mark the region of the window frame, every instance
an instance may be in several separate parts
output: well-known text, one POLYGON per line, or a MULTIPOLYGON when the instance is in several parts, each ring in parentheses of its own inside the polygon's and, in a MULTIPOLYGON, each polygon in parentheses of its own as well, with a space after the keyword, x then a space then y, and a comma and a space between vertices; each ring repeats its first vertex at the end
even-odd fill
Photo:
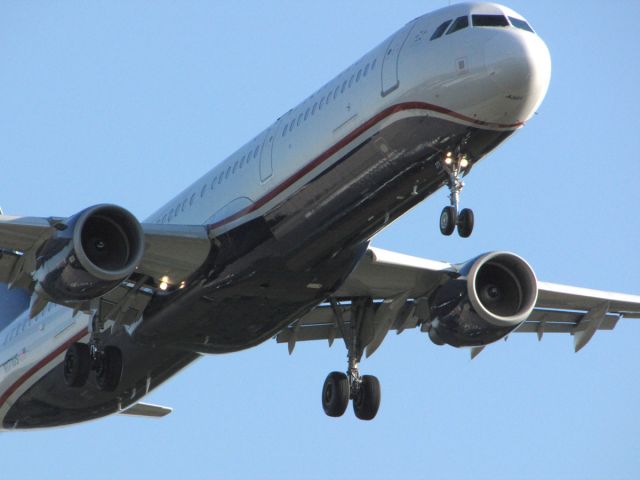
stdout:
POLYGON ((432 41, 442 37, 453 21, 453 19, 450 19, 446 21, 441 23, 434 31, 434 32, 430 38, 430 41, 432 41))
POLYGON ((460 16, 455 19, 447 30, 445 34, 445 35, 449 35, 457 32, 470 26, 470 22, 468 14, 463 16, 460 16), (462 26, 457 25, 459 21, 460 21, 463 20, 467 22, 462 26))

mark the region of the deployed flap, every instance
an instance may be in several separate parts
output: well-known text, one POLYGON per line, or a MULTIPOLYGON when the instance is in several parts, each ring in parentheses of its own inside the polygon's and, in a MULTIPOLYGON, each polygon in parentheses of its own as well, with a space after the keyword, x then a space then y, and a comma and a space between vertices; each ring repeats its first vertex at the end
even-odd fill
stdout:
POLYGON ((139 402, 124 410, 118 413, 125 415, 139 416, 150 417, 164 417, 172 412, 172 408, 156 405, 139 402))
POLYGON ((206 226, 153 224, 142 224, 145 235, 145 252, 137 271, 143 274, 148 275, 159 281, 167 276, 167 283, 176 284, 183 280, 200 267, 208 257, 211 246, 206 226))

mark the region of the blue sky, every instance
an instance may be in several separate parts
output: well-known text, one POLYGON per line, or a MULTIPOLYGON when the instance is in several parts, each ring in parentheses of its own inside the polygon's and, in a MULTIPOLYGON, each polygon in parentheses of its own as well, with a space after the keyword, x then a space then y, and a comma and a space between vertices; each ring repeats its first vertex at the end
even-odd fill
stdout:
MULTIPOLYGON (((173 406, 175 413, 159 421, 116 416, 64 429, 0 435, 1 478, 77 478, 79 473, 97 478, 376 478, 511 479, 636 478, 640 467, 639 321, 622 321, 614 332, 599 333, 580 354, 573 354, 572 337, 515 335, 490 347, 471 363, 468 352, 432 345, 419 331, 390 336, 362 370, 379 376, 383 390, 382 409, 374 422, 358 422, 350 411, 339 420, 325 418, 320 405, 320 389, 327 372, 345 367, 345 351, 338 342, 330 350, 324 342, 299 344, 290 358, 285 347, 270 341, 250 351, 202 359, 148 396, 148 401, 173 406)), ((445 1, 357 2, 263 2, 133 1, 123 2, 1 2, 0 7, 0 203, 7 214, 69 215, 100 201, 121 204, 143 218, 371 48, 414 17, 449 4, 445 1)), ((447 200, 445 191, 439 192, 374 238, 373 245, 433 259, 461 261, 490 250, 507 249, 526 257, 542 280, 640 294, 638 191, 637 109, 640 105, 637 27, 639 2, 512 1, 507 4, 524 15, 547 43, 554 63, 550 90, 537 115, 522 130, 481 163, 467 179, 462 203, 475 209, 477 226, 471 239, 443 238, 437 228, 438 213, 447 200)))

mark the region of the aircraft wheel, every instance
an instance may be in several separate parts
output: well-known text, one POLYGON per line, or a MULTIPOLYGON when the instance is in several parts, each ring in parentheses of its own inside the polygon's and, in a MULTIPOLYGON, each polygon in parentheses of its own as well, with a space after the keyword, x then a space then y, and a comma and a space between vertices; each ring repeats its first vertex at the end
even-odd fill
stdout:
POLYGON ((474 215, 471 209, 466 208, 460 211, 457 223, 458 233, 462 238, 466 238, 470 236, 473 230, 474 224, 474 215))
POLYGON ((110 392, 116 389, 121 379, 123 367, 122 354, 119 348, 112 346, 107 346, 100 354, 98 361, 96 375, 96 384, 100 390, 110 392))
POLYGON ((362 379, 357 397, 353 401, 353 406, 356 417, 362 420, 372 420, 376 415, 380 406, 381 396, 381 390, 379 381, 376 376, 364 375, 362 379))
POLYGON ((335 417, 339 417, 343 415, 348 405, 350 391, 347 376, 341 372, 331 372, 327 377, 324 383, 322 393, 322 405, 325 412, 328 416, 335 417))
POLYGON ((72 387, 81 387, 85 385, 89 375, 91 367, 91 358, 89 345, 82 343, 73 343, 68 349, 65 355, 64 364, 64 379, 67 386, 72 387))
POLYGON ((440 230, 442 234, 448 236, 452 234, 455 229, 457 221, 457 214, 456 209, 452 206, 448 206, 443 208, 440 217, 440 230))

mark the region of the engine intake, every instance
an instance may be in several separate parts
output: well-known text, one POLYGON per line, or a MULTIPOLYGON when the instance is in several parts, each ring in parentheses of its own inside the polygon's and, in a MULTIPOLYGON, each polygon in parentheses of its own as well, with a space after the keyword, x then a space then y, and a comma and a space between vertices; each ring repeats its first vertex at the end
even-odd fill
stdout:
POLYGON ((431 300, 431 312, 432 318, 430 336, 435 343, 446 343, 455 347, 487 345, 502 338, 512 331, 528 318, 534 308, 537 298, 537 282, 534 272, 525 260, 514 254, 506 252, 493 252, 481 256, 467 263, 461 270, 461 276, 446 283, 435 292, 431 300))
POLYGON ((100 297, 115 287, 133 273, 142 258, 144 249, 144 235, 141 225, 131 213, 120 207, 113 205, 97 205, 84 210, 65 221, 66 229, 57 232, 43 244, 37 254, 37 266, 35 277, 39 288, 57 303, 68 304, 100 297))

